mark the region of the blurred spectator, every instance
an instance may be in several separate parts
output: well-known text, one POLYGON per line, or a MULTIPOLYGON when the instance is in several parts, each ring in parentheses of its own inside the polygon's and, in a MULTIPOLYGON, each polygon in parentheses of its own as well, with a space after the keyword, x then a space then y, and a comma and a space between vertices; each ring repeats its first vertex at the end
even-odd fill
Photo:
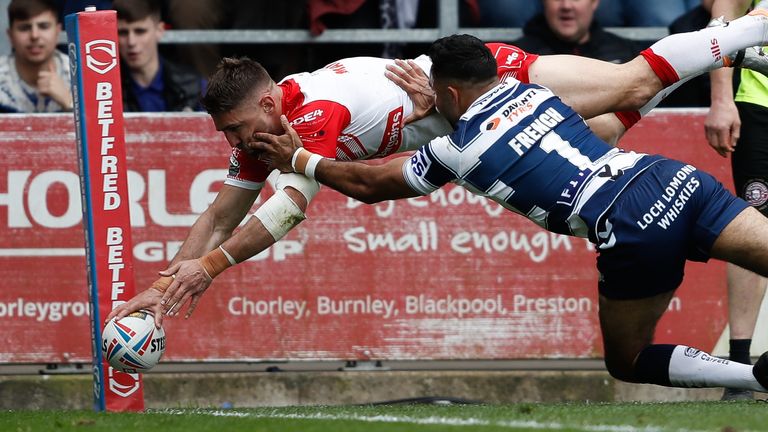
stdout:
MULTIPOLYGON (((247 2, 219 2, 218 7, 223 7, 221 19, 218 25, 222 28, 237 30, 306 30, 309 26, 307 18, 307 0, 276 1, 272 0, 251 0, 247 2), (268 14, 263 12, 269 10, 268 14)), ((269 72, 273 76, 281 78, 288 74, 314 69, 312 59, 318 52, 327 50, 328 44, 287 44, 279 43, 269 44, 260 43, 256 44, 234 44, 222 45, 220 49, 222 56, 231 57, 247 56, 258 60, 269 72)), ((216 66, 218 60, 210 66, 216 66)), ((318 67, 324 66, 327 62, 319 65, 318 67)), ((180 4, 184 0, 178 0, 180 4)))
POLYGON ((677 18, 689 10, 699 6, 699 0, 602 0, 601 4, 596 13, 596 18, 604 27, 620 27, 627 26, 640 27, 644 26, 657 27, 667 27, 677 18))
POLYGON ((164 23, 161 19, 160 6, 158 2, 151 0, 114 0, 113 7, 117 12, 118 42, 122 65, 122 86, 124 110, 149 112, 162 111, 180 111, 201 110, 200 98, 205 88, 205 81, 194 70, 171 62, 161 57, 158 51, 158 44, 164 32, 164 23))
MULTIPOLYGON (((10 41, 6 38, 0 38, 0 55, 7 55, 11 53, 10 41)), ((8 18, 7 13, 5 14, 0 13, 0 29, 7 32, 8 26, 8 18)), ((0 0, 0 10, 7 10, 10 0, 0 0)))
MULTIPOLYGON (((521 28, 533 17, 542 11, 541 2, 534 0, 477 0, 480 13, 479 22, 479 26, 484 27, 514 27, 521 28)), ((462 26, 473 26, 470 23, 462 22, 462 26)))
POLYGON ((513 43, 526 51, 540 55, 559 54, 574 54, 616 63, 622 63, 633 59, 643 47, 636 42, 605 31, 593 18, 595 11, 601 0, 542 0, 543 13, 536 16, 523 28, 524 36, 513 43))
POLYGON ((8 17, 9 27, 7 32, 13 52, 9 55, 0 57, 0 112, 58 112, 72 109, 72 99, 70 87, 68 56, 55 49, 61 29, 55 4, 52 0, 12 0, 8 7, 8 17))
MULTIPOLYGON (((673 92, 658 105, 661 107, 708 107, 710 104, 710 82, 708 74, 704 74, 694 78, 684 84, 673 92)), ((699 30, 707 26, 711 18, 711 8, 714 0, 700 0, 700 4, 679 17, 668 27, 671 34, 680 33, 699 30)))
MULTIPOLYGON (((171 29, 188 30, 213 30, 222 27, 225 17, 233 4, 216 0, 164 0, 163 11, 167 13, 165 22, 171 29)), ((218 44, 179 44, 172 49, 177 58, 183 59, 206 77, 212 74, 221 57, 221 51, 218 44)))

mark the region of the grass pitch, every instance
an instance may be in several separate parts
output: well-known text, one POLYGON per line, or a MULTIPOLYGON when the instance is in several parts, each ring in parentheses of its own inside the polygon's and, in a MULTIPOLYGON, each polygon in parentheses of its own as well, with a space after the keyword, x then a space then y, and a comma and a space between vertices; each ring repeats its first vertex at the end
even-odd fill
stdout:
POLYGON ((432 405, 325 407, 292 407, 216 410, 194 409, 150 410, 145 413, 97 413, 86 411, 0 411, 0 431, 128 431, 149 430, 194 432, 199 431, 233 432, 242 431, 363 432, 394 431, 579 431, 602 432, 671 431, 708 431, 729 432, 768 431, 768 405, 764 402, 688 402, 684 403, 588 403, 438 406, 432 405))

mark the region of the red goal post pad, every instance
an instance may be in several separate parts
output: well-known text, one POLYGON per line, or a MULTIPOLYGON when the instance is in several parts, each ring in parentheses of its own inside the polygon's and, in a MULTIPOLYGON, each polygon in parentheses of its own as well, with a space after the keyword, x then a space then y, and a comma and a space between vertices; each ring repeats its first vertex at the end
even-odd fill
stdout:
POLYGON ((94 408, 98 411, 140 411, 144 409, 142 381, 140 375, 124 373, 113 369, 104 358, 101 340, 102 320, 117 305, 131 298, 135 293, 128 193, 119 56, 117 46, 117 26, 116 11, 88 11, 67 15, 65 22, 68 38, 68 45, 81 184, 90 306, 94 386, 94 408))

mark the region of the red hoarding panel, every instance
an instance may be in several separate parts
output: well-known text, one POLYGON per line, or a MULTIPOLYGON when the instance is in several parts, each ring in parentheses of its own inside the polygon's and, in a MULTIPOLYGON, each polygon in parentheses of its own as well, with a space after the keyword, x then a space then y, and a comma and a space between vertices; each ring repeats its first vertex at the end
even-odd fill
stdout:
MULTIPOLYGON (((449 187, 426 197, 367 206, 324 188, 309 208, 308 219, 269 250, 223 273, 214 281, 191 319, 167 319, 168 342, 165 360, 353 359, 493 359, 555 357, 599 358, 602 348, 597 318, 595 252, 585 240, 553 235, 487 201, 457 187, 449 187)), ((1 233, 0 274, 5 285, 0 293, 0 329, 16 351, 0 354, 0 362, 87 361, 87 319, 78 315, 85 300, 79 209, 76 169, 69 118, 56 116, 0 117, 5 158, 0 164, 0 223, 7 228, 1 233), (61 304, 53 319, 51 304, 61 304)), ((204 114, 126 116, 126 132, 135 268, 138 289, 145 289, 173 256, 198 214, 212 201, 227 171, 229 147, 204 114)), ((726 324, 724 265, 713 263, 688 265, 686 279, 658 330, 659 341, 685 343, 711 350, 726 324)), ((622 143, 624 147, 652 153, 661 152, 686 160, 728 182, 727 165, 703 140, 703 114, 678 112, 652 116, 642 121, 622 143)), ((272 194, 268 185, 258 203, 272 194)))
POLYGON ((144 409, 142 383, 139 375, 113 370, 104 356, 101 334, 102 319, 117 305, 128 300, 135 294, 124 131, 117 43, 117 20, 115 11, 94 11, 67 15, 71 79, 75 105, 74 115, 82 192, 83 221, 89 293, 92 314, 91 325, 95 409, 101 411, 139 411, 144 409))

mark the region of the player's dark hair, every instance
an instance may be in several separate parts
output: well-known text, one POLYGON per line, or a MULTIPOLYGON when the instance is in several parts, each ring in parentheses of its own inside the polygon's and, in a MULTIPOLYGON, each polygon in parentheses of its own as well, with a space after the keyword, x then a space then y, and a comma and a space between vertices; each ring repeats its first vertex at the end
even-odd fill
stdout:
POLYGON ((481 40, 471 35, 461 34, 441 38, 432 43, 428 50, 428 55, 432 61, 431 76, 436 80, 463 82, 469 84, 478 84, 485 83, 497 77, 497 64, 493 55, 481 40))
POLYGON ((272 80, 268 73, 261 64, 246 57, 239 58, 222 58, 209 80, 206 92, 202 99, 202 105, 209 114, 218 114, 230 111, 237 107, 257 89, 262 88, 270 84, 272 80))
POLYGON ((52 12, 57 22, 59 21, 59 13, 55 0, 12 0, 8 6, 8 22, 10 26, 17 20, 27 20, 44 12, 48 11, 52 12))
POLYGON ((159 0, 113 0, 112 7, 117 13, 117 19, 132 23, 150 17, 157 21, 161 21, 161 5, 159 0))

